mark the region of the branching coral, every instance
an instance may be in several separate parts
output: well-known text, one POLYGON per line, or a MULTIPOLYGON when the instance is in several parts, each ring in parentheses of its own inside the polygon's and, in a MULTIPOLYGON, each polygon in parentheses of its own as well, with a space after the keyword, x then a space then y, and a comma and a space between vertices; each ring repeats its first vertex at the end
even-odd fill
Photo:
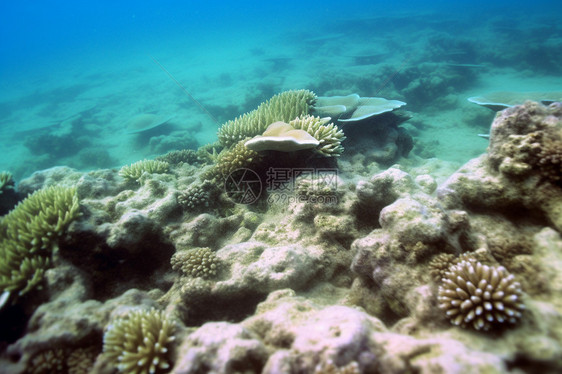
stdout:
POLYGON ((19 295, 23 295, 34 287, 41 281, 43 273, 50 265, 51 254, 57 243, 57 239, 74 219, 79 216, 79 203, 75 188, 69 188, 55 186, 34 192, 17 206, 0 221, 0 290, 9 292, 18 291, 19 295))
POLYGON ((175 329, 173 321, 161 312, 152 309, 150 310, 135 310, 110 325, 104 335, 103 351, 108 360, 114 364, 120 372, 132 374, 152 374, 166 371, 170 366, 170 354, 171 344, 175 338, 173 334, 175 329))
POLYGON ((514 276, 503 267, 488 266, 476 261, 464 260, 450 267, 442 280, 443 284, 439 288, 438 300, 440 309, 444 310, 447 316, 454 325, 459 325, 464 327, 469 324, 476 330, 488 330, 493 326, 500 325, 505 322, 514 323, 521 317, 521 312, 524 308, 521 298, 522 291, 519 283, 515 281, 514 276))
POLYGON ((304 115, 296 118, 288 123, 296 129, 300 129, 307 132, 320 142, 318 146, 315 150, 322 155, 334 157, 339 156, 343 153, 344 149, 341 144, 346 138, 342 130, 332 123, 327 124, 331 118, 321 118, 308 115, 304 115))
POLYGON ((217 195, 216 186, 212 182, 208 181, 203 181, 202 183, 193 185, 187 188, 185 192, 179 194, 178 199, 178 203, 184 208, 188 210, 195 210, 199 208, 208 208, 211 204, 211 196, 217 195))
POLYGON ((145 173, 166 173, 169 168, 169 163, 164 161, 148 160, 142 160, 129 165, 124 166, 120 169, 119 173, 122 177, 130 181, 137 181, 138 183, 140 177, 145 173))
POLYGON ((269 125, 277 121, 282 121, 287 123, 297 117, 308 114, 311 106, 316 99, 316 95, 312 92, 308 90, 293 90, 283 92, 274 96, 269 100, 259 105, 258 108, 235 119, 227 122, 218 130, 218 137, 220 142, 224 147, 229 147, 244 139, 262 134, 269 125))
POLYGON ((247 139, 244 139, 231 148, 224 150, 218 155, 216 163, 210 170, 205 173, 202 179, 209 180, 214 180, 219 183, 223 183, 225 178, 234 171, 241 168, 250 168, 261 158, 258 152, 248 149, 244 144, 247 139))
POLYGON ((172 256, 171 261, 172 268, 177 271, 180 271, 184 274, 193 277, 199 277, 208 278, 216 275, 218 266, 218 259, 215 253, 210 248, 196 248, 198 249, 184 250, 177 252, 172 256))

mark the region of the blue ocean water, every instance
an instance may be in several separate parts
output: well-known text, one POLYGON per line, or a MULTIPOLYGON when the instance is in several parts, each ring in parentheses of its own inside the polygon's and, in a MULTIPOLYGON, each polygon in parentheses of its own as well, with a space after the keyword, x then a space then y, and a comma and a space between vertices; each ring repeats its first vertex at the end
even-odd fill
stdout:
MULTIPOLYGON (((458 1, 404 1, 393 4, 380 1, 295 1, 273 2, 243 1, 148 1, 58 1, 3 1, 0 5, 0 140, 2 151, 0 170, 9 170, 19 179, 38 169, 62 164, 81 169, 118 166, 175 149, 192 148, 214 141, 218 125, 253 108, 281 90, 307 88, 322 96, 355 93, 365 96, 380 96, 408 101, 408 108, 427 124, 425 132, 417 135, 420 141, 440 135, 453 140, 456 133, 443 133, 448 126, 459 131, 458 136, 485 131, 491 117, 465 101, 467 97, 489 91, 559 91, 562 87, 562 27, 559 22, 562 5, 555 1, 458 1), (139 136, 126 131, 134 116, 145 113, 156 114, 163 118, 172 118, 171 127, 139 136), (212 115, 205 114, 162 69, 167 69, 212 115)), ((435 145, 427 155, 462 162, 484 151, 485 144, 476 139, 459 147, 447 140, 435 145)))

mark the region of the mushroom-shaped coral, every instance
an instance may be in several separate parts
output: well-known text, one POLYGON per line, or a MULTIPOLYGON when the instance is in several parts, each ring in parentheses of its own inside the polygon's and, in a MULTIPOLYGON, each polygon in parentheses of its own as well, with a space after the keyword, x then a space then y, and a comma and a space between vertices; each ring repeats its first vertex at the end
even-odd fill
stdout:
POLYGON ((320 144, 320 142, 307 132, 303 130, 296 129, 292 126, 282 121, 278 121, 271 124, 262 135, 258 135, 251 139, 245 142, 245 146, 250 149, 256 151, 274 150, 284 152, 291 152, 299 150, 314 148, 320 144))
POLYGON ((452 324, 464 327, 469 324, 476 330, 489 330, 492 326, 496 326, 505 322, 514 323, 521 317, 521 312, 524 308, 521 298, 521 288, 519 283, 515 281, 514 276, 507 271, 503 266, 488 266, 476 261, 464 260, 450 267, 442 280, 443 284, 439 288, 438 300, 440 309, 445 311, 452 324))
POLYGON ((117 368, 121 373, 142 374, 152 374, 166 371, 170 366, 170 346, 174 339, 174 323, 161 312, 153 310, 136 310, 119 319, 110 325, 104 335, 103 353, 117 368))
POLYGON ((169 168, 168 162, 151 160, 142 160, 129 165, 124 166, 120 169, 119 174, 124 178, 131 181, 133 180, 138 182, 143 173, 166 173, 169 168))
POLYGON ((198 248, 194 249, 177 251, 171 258, 172 269, 181 271, 184 274, 193 277, 200 277, 207 278, 216 275, 218 264, 218 259, 214 251, 208 248, 198 248))

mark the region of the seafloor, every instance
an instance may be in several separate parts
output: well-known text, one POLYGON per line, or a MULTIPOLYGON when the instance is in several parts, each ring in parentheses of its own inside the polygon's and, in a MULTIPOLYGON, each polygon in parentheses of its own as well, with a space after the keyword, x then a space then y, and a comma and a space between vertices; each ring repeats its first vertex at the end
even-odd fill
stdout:
MULTIPOLYGON (((416 27, 418 37, 395 44, 383 31, 370 42, 377 52, 353 42, 353 37, 372 27, 373 19, 332 25, 333 33, 321 39, 284 34, 303 50, 296 59, 294 51, 273 52, 266 47, 220 51, 246 68, 249 59, 259 66, 216 74, 223 57, 191 63, 200 78, 191 80, 210 115, 185 100, 184 95, 149 58, 149 65, 123 71, 89 73, 71 72, 59 79, 55 90, 39 88, 34 94, 2 102, 2 169, 12 172, 0 174, 0 285, 1 373, 556 373, 562 371, 562 112, 560 90, 560 50, 538 56, 523 47, 513 50, 512 29, 499 21, 487 24, 496 38, 482 49, 471 36, 483 30, 470 30, 465 40, 449 37, 410 19, 403 27, 416 27), (263 140, 258 151, 246 148, 244 136, 262 134, 232 126, 241 143, 216 136, 217 126, 255 108, 278 93, 304 87, 318 95, 298 115, 337 112, 333 127, 317 123, 315 147, 293 148, 301 140, 263 140), (319 107, 323 99, 353 93, 404 101, 408 105, 377 112, 367 99, 342 107, 319 107), (493 110, 465 99, 496 91, 493 110), (257 173, 254 179, 231 173, 242 167, 257 173), (346 122, 359 107, 371 115, 346 122), (22 126, 16 131, 6 125, 18 121, 22 126), (114 94, 117 77, 123 94, 114 94), (533 91, 518 96, 512 91, 533 91)), ((181 48, 171 56, 160 56, 180 81, 187 81, 178 66, 182 61, 181 48)), ((549 39, 534 27, 526 37, 548 51, 549 39)), ((288 113, 300 102, 289 100, 266 114, 288 113)))

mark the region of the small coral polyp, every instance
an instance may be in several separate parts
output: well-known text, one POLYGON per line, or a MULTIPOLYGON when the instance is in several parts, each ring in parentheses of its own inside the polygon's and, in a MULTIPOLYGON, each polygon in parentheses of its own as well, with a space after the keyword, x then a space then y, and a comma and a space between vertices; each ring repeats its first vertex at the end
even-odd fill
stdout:
POLYGON ((117 368, 121 373, 147 374, 162 373, 170 369, 169 354, 169 348, 174 339, 174 323, 161 312, 152 309, 150 310, 134 310, 125 317, 114 322, 105 333, 103 351, 106 356, 117 368))
POLYGON ((470 325, 476 330, 488 330, 494 326, 498 326, 506 322, 516 323, 525 307, 521 301, 521 288, 519 283, 515 281, 514 276, 507 271, 503 266, 488 266, 476 261, 464 260, 450 267, 442 280, 443 284, 439 288, 438 300, 440 309, 445 311, 452 324, 464 327, 470 325))

